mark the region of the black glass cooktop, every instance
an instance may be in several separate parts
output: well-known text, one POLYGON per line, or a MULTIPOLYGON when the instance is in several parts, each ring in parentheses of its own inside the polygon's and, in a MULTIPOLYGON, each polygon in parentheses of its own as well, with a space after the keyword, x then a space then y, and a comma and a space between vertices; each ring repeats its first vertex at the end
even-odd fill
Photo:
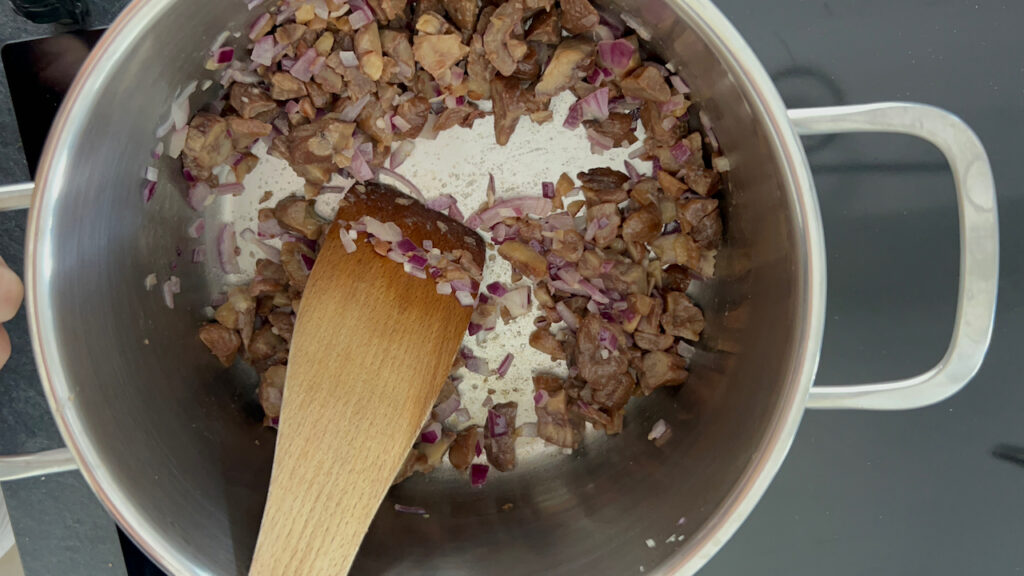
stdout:
MULTIPOLYGON (((0 50, 27 163, 33 178, 49 130, 67 91, 89 52, 103 33, 103 29, 70 32, 51 37, 8 43, 0 50)), ((119 528, 118 535, 124 556, 128 576, 165 576, 163 572, 144 555, 119 528)))

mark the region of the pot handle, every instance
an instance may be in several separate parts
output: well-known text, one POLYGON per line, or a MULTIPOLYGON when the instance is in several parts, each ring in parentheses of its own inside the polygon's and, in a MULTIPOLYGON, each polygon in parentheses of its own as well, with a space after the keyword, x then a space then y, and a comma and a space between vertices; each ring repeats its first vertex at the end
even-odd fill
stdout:
POLYGON ((34 182, 27 182, 8 185, 0 186, 0 211, 4 211, 22 209, 26 209, 30 207, 34 188, 34 182))
MULTIPOLYGON (((61 448, 32 454, 5 456, 0 456, 0 481, 6 481, 73 470, 77 469, 77 464, 69 449, 65 448, 61 448)), ((29 182, 0 186, 0 211, 26 209, 30 206, 35 183, 29 182)))
POLYGON ((73 455, 67 447, 30 454, 6 456, 0 457, 0 481, 7 481, 74 470, 78 469, 77 463, 73 455))
POLYGON ((880 383, 845 386, 816 386, 811 388, 807 406, 811 408, 889 410, 912 409, 937 403, 956 393, 970 381, 980 368, 989 345, 993 328, 997 296, 999 247, 996 196, 992 171, 984 148, 975 133, 957 116, 935 107, 911 103, 881 103, 868 105, 830 107, 790 110, 789 115, 799 135, 866 132, 906 134, 920 138, 933 144, 944 154, 954 177, 959 215, 960 247, 960 273, 956 315, 951 342, 942 360, 927 372, 910 378, 880 383))

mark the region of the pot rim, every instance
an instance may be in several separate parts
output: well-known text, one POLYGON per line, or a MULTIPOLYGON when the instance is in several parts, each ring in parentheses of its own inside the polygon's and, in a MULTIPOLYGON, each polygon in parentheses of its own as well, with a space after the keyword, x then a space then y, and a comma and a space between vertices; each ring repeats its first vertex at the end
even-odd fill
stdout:
MULTIPOLYGON (((802 417, 818 363, 824 327, 826 283, 824 237, 815 188, 807 158, 783 102, 766 70, 737 30, 709 0, 668 0, 678 15, 685 18, 717 54, 747 96, 752 111, 767 129, 780 166, 780 177, 796 209, 800 235, 796 240, 805 257, 799 288, 804 304, 802 316, 796 319, 799 345, 790 364, 790 380, 756 455, 727 498, 699 532, 689 539, 690 543, 659 566, 651 573, 685 575, 696 573, 723 546, 745 520, 768 487, 789 450, 802 417)), ((69 149, 76 145, 84 115, 76 111, 92 106, 101 85, 117 72, 108 63, 121 56, 162 14, 174 0, 133 0, 115 20, 87 58, 66 97, 53 124, 39 164, 35 195, 29 216, 26 237, 26 304, 31 340, 41 383, 62 437, 76 459, 87 483, 118 524, 155 562, 176 575, 196 572, 188 556, 159 538, 154 522, 138 509, 110 475, 81 422, 76 405, 69 400, 73 393, 72 377, 66 372, 56 344, 55 316, 51 313, 47 292, 53 264, 48 259, 53 210, 59 199, 69 149)))

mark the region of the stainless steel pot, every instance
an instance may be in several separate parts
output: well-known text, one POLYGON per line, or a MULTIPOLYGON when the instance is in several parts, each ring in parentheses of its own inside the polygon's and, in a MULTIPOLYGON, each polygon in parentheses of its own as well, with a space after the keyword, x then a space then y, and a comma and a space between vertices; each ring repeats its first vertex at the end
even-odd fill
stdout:
MULTIPOLYGON (((533 463, 517 473, 495 476, 483 490, 467 490, 464 480, 443 474, 410 482, 395 489, 373 525, 354 570, 364 574, 553 574, 694 573, 725 543, 763 494, 787 452, 805 408, 907 409, 938 402, 959 390, 977 372, 989 343, 996 301, 998 238, 994 184, 985 151, 969 128, 948 112, 910 103, 787 111, 757 58, 725 18, 706 0, 612 0, 606 7, 623 12, 683 74, 702 97, 733 168, 726 210, 728 238, 719 258, 719 276, 697 295, 708 319, 707 338, 686 388, 631 407, 623 435, 590 443, 572 457, 533 463), (798 135, 861 131, 906 133, 931 141, 947 156, 955 180, 960 218, 961 270, 958 309, 950 347, 937 367, 909 380, 835 388, 812 388, 825 317, 825 250, 814 184, 798 135), (644 437, 652 421, 663 417, 674 426, 673 440, 658 450, 644 437), (390 502, 418 502, 430 508, 430 519, 393 513, 390 502)), ((239 367, 223 371, 194 337, 201 310, 217 287, 199 273, 172 312, 141 289, 142 280, 179 240, 190 216, 183 202, 167 193, 158 194, 156 209, 143 210, 138 200, 141 170, 177 87, 200 75, 206 49, 223 29, 240 30, 257 13, 239 9, 239 1, 135 0, 117 20, 88 59, 57 118, 39 168, 27 239, 27 304, 40 375, 60 429, 81 471, 112 515, 152 558, 174 574, 244 574, 255 542, 272 458, 273 436, 243 415, 251 375, 239 367)), ((16 472, 4 460, 4 476, 68 467, 69 459, 59 451, 37 468, 30 457, 16 472)))

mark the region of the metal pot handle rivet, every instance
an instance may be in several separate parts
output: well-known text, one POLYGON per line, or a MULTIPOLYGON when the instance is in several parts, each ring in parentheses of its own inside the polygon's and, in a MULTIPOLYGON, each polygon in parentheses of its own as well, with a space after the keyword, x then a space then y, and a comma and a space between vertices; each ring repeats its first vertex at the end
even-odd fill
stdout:
MULTIPOLYGON (((77 469, 77 464, 71 452, 66 447, 32 454, 5 456, 0 456, 0 482, 73 470, 77 469)), ((34 184, 30 182, 10 185, 0 186, 0 211, 26 209, 30 207, 34 184)))
POLYGON ((947 158, 955 183, 959 215, 960 247, 960 271, 957 308, 951 342, 942 360, 928 371, 910 378, 879 383, 847 386, 816 386, 811 389, 807 406, 811 408, 889 410, 912 409, 937 403, 953 395, 966 385, 981 367, 993 330, 997 295, 999 247, 996 196, 992 170, 984 148, 975 133, 957 116, 932 106, 910 103, 881 103, 869 105, 813 108, 788 111, 789 115, 799 135, 813 135, 863 132, 904 134, 918 137, 935 145, 947 158))

